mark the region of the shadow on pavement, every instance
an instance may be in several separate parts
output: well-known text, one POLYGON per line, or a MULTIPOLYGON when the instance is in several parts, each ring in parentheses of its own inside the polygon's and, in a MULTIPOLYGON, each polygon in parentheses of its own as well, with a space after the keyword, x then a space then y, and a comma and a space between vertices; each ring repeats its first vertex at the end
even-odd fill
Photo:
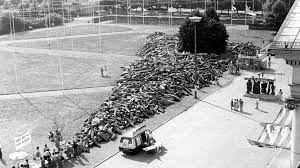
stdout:
POLYGON ((71 168, 75 166, 75 165, 79 165, 84 166, 89 165, 89 161, 84 154, 84 153, 79 156, 75 158, 71 158, 65 161, 63 165, 64 168, 71 168))
POLYGON ((265 113, 269 113, 269 112, 262 110, 258 110, 261 112, 265 113))
POLYGON ((146 154, 143 152, 141 152, 136 155, 131 155, 123 154, 122 156, 126 158, 126 159, 130 159, 134 161, 143 162, 145 162, 149 164, 150 163, 155 160, 160 160, 161 158, 161 156, 165 155, 167 153, 167 149, 165 147, 161 147, 160 152, 153 154, 146 154))
POLYGON ((242 114, 251 115, 253 114, 243 111, 236 111, 242 114))
POLYGON ((5 166, 7 166, 6 161, 2 158, 0 159, 2 164, 5 166))

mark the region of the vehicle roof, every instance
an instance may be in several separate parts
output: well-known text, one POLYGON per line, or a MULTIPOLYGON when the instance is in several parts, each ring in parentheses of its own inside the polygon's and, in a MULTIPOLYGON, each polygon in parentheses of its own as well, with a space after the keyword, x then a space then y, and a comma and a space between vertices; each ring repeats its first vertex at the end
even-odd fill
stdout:
POLYGON ((132 138, 146 131, 147 129, 146 125, 142 125, 144 126, 140 126, 132 129, 125 133, 122 137, 128 138, 132 138))

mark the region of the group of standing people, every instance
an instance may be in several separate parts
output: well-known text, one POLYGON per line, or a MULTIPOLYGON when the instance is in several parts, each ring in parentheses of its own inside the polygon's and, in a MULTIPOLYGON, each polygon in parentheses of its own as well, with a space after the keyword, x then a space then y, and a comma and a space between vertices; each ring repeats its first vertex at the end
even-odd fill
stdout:
POLYGON ((43 150, 43 154, 42 155, 40 151, 38 146, 36 149, 35 154, 35 159, 39 161, 40 161, 40 167, 43 168, 62 168, 63 166, 63 161, 66 159, 63 157, 63 153, 61 149, 59 148, 55 148, 51 153, 46 143, 43 150))
POLYGON ((68 142, 67 146, 66 144, 66 148, 65 152, 68 158, 72 158, 71 157, 75 158, 79 156, 84 152, 89 152, 89 150, 87 142, 80 139, 75 139, 77 140, 73 140, 71 144, 71 142, 68 142))
POLYGON ((60 131, 59 132, 57 128, 54 132, 50 131, 48 135, 50 141, 55 143, 56 148, 59 148, 60 146, 60 141, 62 141, 62 139, 63 139, 61 134, 60 131))
POLYGON ((238 62, 239 61, 233 60, 235 61, 231 61, 230 65, 229 63, 229 67, 228 70, 229 68, 229 73, 236 75, 240 73, 240 68, 238 62))
POLYGON ((242 99, 231 99, 231 110, 243 112, 244 103, 242 99))

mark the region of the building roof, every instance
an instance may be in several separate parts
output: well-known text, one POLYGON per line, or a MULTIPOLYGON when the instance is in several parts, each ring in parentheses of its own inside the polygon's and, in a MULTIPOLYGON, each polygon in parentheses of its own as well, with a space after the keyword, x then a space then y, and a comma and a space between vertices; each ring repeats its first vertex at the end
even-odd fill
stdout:
POLYGON ((276 49, 295 50, 299 50, 300 48, 300 0, 296 0, 293 5, 276 35, 270 47, 270 49, 276 49))

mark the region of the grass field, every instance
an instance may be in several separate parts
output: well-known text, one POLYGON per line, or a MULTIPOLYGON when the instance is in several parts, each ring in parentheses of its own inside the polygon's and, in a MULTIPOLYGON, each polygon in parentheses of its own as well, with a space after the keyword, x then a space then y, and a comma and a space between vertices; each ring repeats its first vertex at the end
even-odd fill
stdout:
MULTIPOLYGON (((140 33, 131 33, 111 35, 105 35, 101 37, 101 49, 102 53, 106 53, 126 55, 134 55, 137 49, 139 49, 143 44, 148 33, 140 33)), ((54 49, 70 51, 72 50, 72 41, 73 43, 73 51, 90 52, 99 52, 100 45, 100 41, 98 36, 90 36, 92 37, 68 38, 69 39, 56 40, 53 42, 51 42, 51 48, 54 49)), ((274 32, 272 31, 268 31, 248 30, 244 31, 234 27, 232 30, 227 30, 230 36, 229 41, 232 42, 245 42, 250 41, 259 46, 262 47, 267 44, 272 40, 274 32)), ((21 47, 34 48, 38 48, 49 49, 48 41, 37 41, 30 43, 17 43, 16 46, 21 47)))
MULTIPOLYGON (((16 87, 23 92, 29 92, 61 89, 61 83, 59 62, 62 66, 64 88, 70 89, 75 88, 107 86, 115 85, 115 81, 120 77, 122 71, 120 67, 125 66, 136 59, 134 56, 137 50, 143 46, 146 37, 149 33, 157 31, 176 32, 177 27, 162 27, 150 26, 143 28, 141 25, 136 33, 124 33, 132 29, 124 27, 104 26, 102 32, 124 32, 120 34, 102 35, 102 53, 97 53, 99 50, 99 37, 95 36, 88 37, 74 38, 73 53, 60 52, 59 50, 72 51, 71 39, 54 40, 52 45, 54 54, 48 54, 48 44, 45 38, 45 40, 17 44, 19 47, 32 48, 32 51, 26 52, 21 48, 15 52, 18 82, 15 84, 14 69, 14 56, 9 52, 0 50, 0 94, 16 93, 16 87), (110 78, 102 78, 100 75, 100 65, 107 65, 110 78)), ((38 97, 28 99, 34 106, 30 105, 27 100, 23 99, 0 100, 0 133, 0 142, 6 161, 9 153, 14 151, 14 145, 13 138, 23 133, 28 129, 32 129, 33 146, 48 144, 47 135, 54 125, 53 121, 57 121, 58 125, 65 125, 63 135, 68 141, 80 127, 87 114, 96 110, 109 94, 111 92, 106 91, 91 93, 71 94, 64 96, 38 97)), ((262 46, 262 40, 268 41, 273 38, 271 31, 253 31, 248 30, 246 36, 243 30, 236 28, 231 35, 230 40, 243 42, 252 41, 257 45, 262 46)), ((26 39, 43 37, 45 30, 16 35, 16 39, 26 39)), ((73 32, 89 34, 90 26, 73 26, 73 32)), ((27 146, 24 150, 29 152, 32 151, 31 146, 27 146)), ((0 38, 3 40, 8 37, 0 38)))
MULTIPOLYGON (((66 26, 56 27, 48 29, 47 28, 43 29, 39 29, 31 31, 17 33, 15 39, 17 40, 22 39, 20 40, 27 39, 47 38, 50 37, 57 37, 75 35, 94 34, 98 34, 99 32, 99 25, 85 24, 87 25, 75 25, 71 27, 70 25, 66 26)), ((103 25, 102 25, 100 27, 100 33, 105 33, 120 32, 132 30, 129 28, 117 26, 103 25)), ((10 40, 10 36, 8 35, 4 35, 6 36, 0 36, 0 41, 10 40)))
MULTIPOLYGON (((125 34, 107 35, 101 36, 101 53, 117 54, 126 55, 135 55, 136 51, 143 46, 147 34, 143 33, 127 33, 125 34)), ((98 53, 100 49, 100 43, 99 36, 91 36, 89 37, 84 37, 68 39, 56 40, 51 43, 51 49, 60 50, 72 51, 72 40, 73 42, 73 51, 88 52, 93 52, 98 53)), ((19 43, 15 46, 21 47, 34 48, 45 49, 49 49, 48 41, 37 41, 29 43, 19 43)))
MULTIPOLYGON (((108 86, 115 85, 115 82, 119 77, 122 71, 121 66, 125 66, 136 59, 134 57, 114 56, 104 56, 90 55, 88 53, 83 57, 80 58, 56 56, 45 54, 16 53, 17 61, 16 65, 17 69, 17 81, 16 85, 21 92, 32 92, 37 91, 58 90, 62 88, 61 79, 61 72, 63 76, 64 89, 78 88, 108 86), (109 78, 103 78, 100 74, 100 65, 107 65, 109 74, 109 78), (59 65, 60 62, 61 68, 59 65)), ((13 59, 11 52, 0 52, 0 76, 1 74, 0 83, 0 94, 16 93, 13 59)))

